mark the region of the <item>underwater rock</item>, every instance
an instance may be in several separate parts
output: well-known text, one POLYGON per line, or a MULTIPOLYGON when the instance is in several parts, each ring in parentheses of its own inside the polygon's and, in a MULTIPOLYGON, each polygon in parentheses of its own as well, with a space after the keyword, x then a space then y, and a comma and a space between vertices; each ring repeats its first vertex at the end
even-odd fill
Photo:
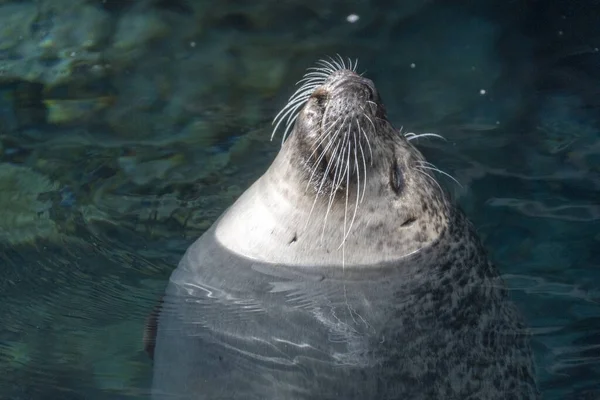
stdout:
MULTIPOLYGON (((165 37, 169 34, 170 28, 160 17, 157 13, 151 12, 141 12, 134 10, 125 14, 119 19, 113 39, 110 58, 113 64, 126 63, 130 61, 139 61, 135 59, 148 49, 148 44, 157 39, 165 37)), ((120 66, 114 65, 115 68, 120 66)))
MULTIPOLYGON (((42 0, 35 2, 0 2, 0 52, 0 79, 0 83, 27 82, 44 85, 44 97, 38 100, 47 107, 47 122, 54 124, 98 121, 98 112, 107 109, 106 120, 117 135, 128 137, 152 137, 181 129, 217 102, 238 111, 237 119, 250 126, 271 117, 270 103, 291 77, 307 66, 298 60, 314 58, 314 52, 338 51, 341 44, 331 39, 332 35, 343 41, 344 32, 357 31, 370 22, 377 9, 369 3, 350 4, 336 0, 311 0, 283 5, 279 0, 269 0, 259 5, 241 2, 210 3, 182 0, 155 0, 90 2, 86 0, 42 0), (75 90, 64 96, 46 95, 61 87, 68 87, 77 82, 87 84, 102 81, 119 93, 119 98, 109 98, 106 93, 83 94, 75 90), (360 23, 350 24, 345 20, 352 12, 360 15, 360 23)), ((385 14, 387 26, 412 15, 431 0, 410 0, 385 14)), ((352 51, 360 52, 366 46, 358 42, 352 51)))
MULTIPOLYGON (((315 50, 320 53, 340 51, 346 33, 361 30, 373 21, 374 14, 384 15, 386 28, 419 11, 432 0, 408 0, 383 12, 370 1, 353 4, 337 0, 312 0, 282 4, 279 0, 269 0, 260 4, 237 2, 210 3, 184 0, 142 0, 136 1, 41 0, 34 2, 0 2, 0 83, 27 82, 44 85, 44 94, 77 82, 88 83, 100 80, 114 88, 120 98, 108 99, 105 93, 85 94, 75 91, 66 96, 46 96, 39 100, 46 105, 48 122, 55 124, 89 121, 111 106, 106 116, 108 124, 119 136, 154 136, 181 129, 212 105, 219 103, 238 110, 238 119, 249 126, 271 117, 271 102, 290 78, 309 65, 299 61, 314 58, 315 50), (359 14, 359 23, 347 23, 347 15, 359 14)), ((353 52, 359 53, 369 47, 361 42, 353 44, 353 52)))
MULTIPOLYGON (((3 134, 14 131, 18 125, 17 117, 13 107, 14 101, 14 91, 6 88, 0 88, 0 133, 3 134)), ((0 141, 0 155, 2 155, 2 144, 0 141)))
POLYGON ((70 53, 86 50, 92 51, 101 49, 106 43, 112 32, 112 22, 109 15, 102 8, 91 5, 75 2, 60 4, 50 1, 45 1, 40 8, 40 14, 36 23, 39 28, 37 37, 41 39, 39 46, 44 49, 70 53))
POLYGON ((87 99, 47 99, 43 101, 47 109, 47 122, 53 124, 60 124, 82 122, 89 120, 95 116, 100 111, 110 106, 113 102, 113 97, 107 96, 87 99))
POLYGON ((0 84, 4 82, 20 81, 35 82, 51 86, 67 82, 80 72, 81 65, 94 65, 101 62, 100 50, 111 33, 111 22, 108 14, 100 8, 80 2, 60 3, 46 1, 37 3, 22 2, 0 5, 0 50, 4 50, 0 55, 0 84))
POLYGON ((185 161, 183 155, 175 154, 169 157, 147 161, 139 160, 134 156, 127 156, 119 157, 118 162, 121 169, 134 184, 138 185, 144 185, 156 180, 163 180, 167 178, 170 171, 179 164, 183 164, 185 161))
MULTIPOLYGON (((17 46, 23 41, 28 39, 30 27, 36 18, 37 12, 35 5, 31 3, 20 2, 16 3, 0 4, 0 51, 4 51, 12 49, 17 46)), ((2 58, 0 58, 1 63, 2 58)))
POLYGON ((47 178, 26 167, 18 166, 6 163, 0 163, 0 210, 0 242, 4 242, 12 245, 31 242, 38 238, 50 238, 58 233, 55 223, 50 217, 50 209, 52 205, 51 200, 40 200, 39 195, 46 193, 56 191, 58 186, 47 178))

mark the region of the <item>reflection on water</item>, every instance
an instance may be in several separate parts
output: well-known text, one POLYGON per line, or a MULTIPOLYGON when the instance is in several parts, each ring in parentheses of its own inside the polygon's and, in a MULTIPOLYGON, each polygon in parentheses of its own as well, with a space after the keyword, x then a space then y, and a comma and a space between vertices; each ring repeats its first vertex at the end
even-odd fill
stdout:
POLYGON ((279 145, 268 141, 273 111, 283 104, 298 76, 320 56, 338 53, 355 57, 380 89, 391 120, 405 131, 441 133, 448 142, 422 139, 417 143, 431 162, 456 176, 464 190, 439 177, 474 222, 533 331, 540 386, 547 399, 575 399, 600 397, 600 307, 599 192, 600 138, 598 120, 598 27, 592 2, 552 2, 547 8, 516 2, 491 1, 468 7, 435 1, 375 2, 306 1, 281 5, 266 0, 251 6, 184 1, 97 2, 52 0, 0 2, 0 269, 0 320, 0 399, 140 399, 148 396, 152 366, 142 347, 143 323, 164 290, 169 275, 187 248, 269 164, 279 145))

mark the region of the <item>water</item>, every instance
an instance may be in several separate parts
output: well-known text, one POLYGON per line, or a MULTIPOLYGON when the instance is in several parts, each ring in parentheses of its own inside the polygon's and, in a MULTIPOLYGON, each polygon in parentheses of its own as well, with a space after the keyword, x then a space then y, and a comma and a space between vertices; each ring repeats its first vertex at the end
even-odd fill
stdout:
POLYGON ((514 299, 533 331, 539 383, 545 399, 600 399, 600 211, 599 38, 594 1, 553 1, 543 5, 492 1, 469 6, 458 2, 305 2, 294 5, 224 5, 212 14, 203 2, 175 1, 136 6, 108 0, 87 8, 77 2, 40 1, 37 21, 30 21, 26 1, 0 4, 0 15, 23 18, 13 25, 0 20, 0 167, 0 299, 0 399, 146 399, 152 366, 141 345, 144 323, 184 251, 270 163, 278 149, 277 141, 269 142, 271 120, 305 69, 321 56, 338 52, 355 58, 379 88, 391 120, 406 131, 439 133, 448 141, 421 140, 418 144, 428 159, 460 180, 462 188, 439 176, 475 225, 510 287, 514 299), (67 78, 52 74, 69 64, 67 78))

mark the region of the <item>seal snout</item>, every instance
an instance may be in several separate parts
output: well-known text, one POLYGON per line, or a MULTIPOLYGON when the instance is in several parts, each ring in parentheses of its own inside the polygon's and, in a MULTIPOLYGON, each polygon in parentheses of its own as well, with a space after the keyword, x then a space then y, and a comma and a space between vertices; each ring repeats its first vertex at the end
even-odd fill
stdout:
POLYGON ((347 70, 341 70, 332 75, 328 80, 320 89, 325 92, 328 93, 330 98, 346 97, 354 98, 363 102, 370 101, 378 101, 377 91, 372 81, 359 75, 353 71, 347 70))

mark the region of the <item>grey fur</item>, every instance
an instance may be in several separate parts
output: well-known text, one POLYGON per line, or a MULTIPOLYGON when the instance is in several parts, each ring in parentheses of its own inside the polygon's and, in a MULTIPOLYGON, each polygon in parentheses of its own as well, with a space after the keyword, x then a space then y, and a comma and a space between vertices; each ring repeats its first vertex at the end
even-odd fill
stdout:
MULTIPOLYGON (((209 230, 190 247, 170 279, 158 325, 152 399, 309 399, 314 400, 337 399, 482 399, 537 399, 535 373, 527 332, 495 267, 490 263, 472 224, 449 200, 433 177, 418 168, 426 160, 408 140, 391 126, 372 83, 341 64, 330 63, 333 71, 302 100, 292 131, 272 165, 209 230), (367 157, 363 196, 361 200, 356 172, 337 189, 317 157, 310 157, 327 124, 357 110, 373 122, 363 125, 371 151, 367 157), (344 229, 349 204, 359 204, 352 230, 344 229), (329 183, 333 197, 318 196, 321 182, 329 183), (323 227, 325 213, 329 222, 323 227)), ((332 152, 321 159, 336 158, 332 152)))

